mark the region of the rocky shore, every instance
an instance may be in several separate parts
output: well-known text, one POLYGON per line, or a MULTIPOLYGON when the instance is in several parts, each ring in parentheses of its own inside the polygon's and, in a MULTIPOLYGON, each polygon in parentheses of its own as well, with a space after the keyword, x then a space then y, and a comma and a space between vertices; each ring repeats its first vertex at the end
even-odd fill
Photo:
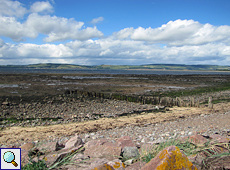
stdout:
POLYGON ((3 102, 0 108, 0 116, 5 118, 5 120, 2 120, 0 127, 4 128, 6 127, 21 126, 19 127, 33 126, 31 127, 50 125, 71 123, 72 122, 82 122, 92 120, 96 120, 100 118, 112 118, 126 115, 130 115, 139 114, 143 112, 156 112, 165 108, 160 106, 160 107, 153 105, 145 105, 138 103, 123 101, 102 99, 86 100, 76 100, 73 98, 71 99, 59 96, 59 103, 53 102, 54 100, 48 101, 42 104, 37 102, 33 103, 26 103, 17 105, 9 102, 3 102))

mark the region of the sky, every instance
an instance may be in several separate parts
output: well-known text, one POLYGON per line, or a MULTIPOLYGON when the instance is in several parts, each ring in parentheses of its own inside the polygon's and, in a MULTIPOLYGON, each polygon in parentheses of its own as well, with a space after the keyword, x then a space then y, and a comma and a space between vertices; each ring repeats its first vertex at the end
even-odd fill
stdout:
POLYGON ((156 64, 178 64, 195 65, 199 64, 218 65, 230 65, 230 0, 64 0, 49 0, 45 1, 29 0, 0 0, 0 65, 22 65, 42 63, 55 63, 85 65, 133 65, 156 64))

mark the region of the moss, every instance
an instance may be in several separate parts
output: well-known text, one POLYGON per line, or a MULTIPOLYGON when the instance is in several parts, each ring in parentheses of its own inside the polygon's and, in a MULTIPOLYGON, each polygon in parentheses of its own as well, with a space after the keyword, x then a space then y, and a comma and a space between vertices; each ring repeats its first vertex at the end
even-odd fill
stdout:
MULTIPOLYGON (((157 167, 157 170, 175 170, 185 168, 188 170, 192 170, 193 165, 188 159, 185 155, 184 157, 177 146, 176 149, 177 150, 172 151, 172 152, 171 156, 166 149, 162 151, 159 157, 161 159, 165 159, 163 163, 157 167)), ((197 170, 196 166, 195 169, 196 170, 197 170)))

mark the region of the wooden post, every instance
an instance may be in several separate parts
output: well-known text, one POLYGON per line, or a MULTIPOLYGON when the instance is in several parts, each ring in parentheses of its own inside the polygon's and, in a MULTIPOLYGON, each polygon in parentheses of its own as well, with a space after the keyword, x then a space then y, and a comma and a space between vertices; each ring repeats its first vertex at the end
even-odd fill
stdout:
POLYGON ((208 108, 213 109, 212 98, 213 97, 209 97, 208 106, 208 108))

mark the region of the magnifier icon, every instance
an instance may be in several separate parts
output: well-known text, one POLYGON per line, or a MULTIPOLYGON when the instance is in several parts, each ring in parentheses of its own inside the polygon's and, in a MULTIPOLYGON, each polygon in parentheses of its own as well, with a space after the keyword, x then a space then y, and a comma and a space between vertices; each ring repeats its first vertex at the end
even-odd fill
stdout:
POLYGON ((16 168, 18 165, 14 160, 15 160, 15 156, 13 152, 9 151, 8 151, 4 153, 3 157, 4 161, 8 163, 12 163, 16 168))

